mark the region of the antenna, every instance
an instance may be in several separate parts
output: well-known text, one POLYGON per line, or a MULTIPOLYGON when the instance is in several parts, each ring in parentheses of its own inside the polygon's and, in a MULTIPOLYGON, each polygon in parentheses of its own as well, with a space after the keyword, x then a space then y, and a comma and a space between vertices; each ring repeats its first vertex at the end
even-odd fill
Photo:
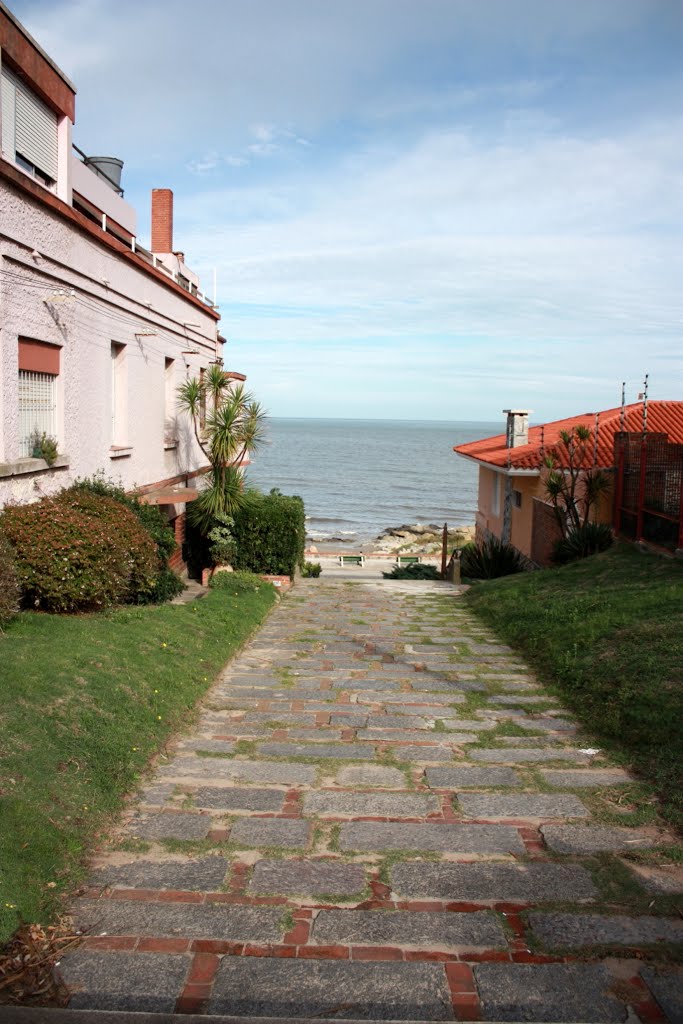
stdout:
POLYGON ((621 432, 623 433, 625 429, 625 407, 626 381, 622 382, 621 407, 621 415, 620 424, 621 432))
POLYGON ((644 390, 642 394, 643 404, 643 437, 645 437, 647 430, 647 413, 648 391, 649 374, 646 373, 644 380, 644 390))

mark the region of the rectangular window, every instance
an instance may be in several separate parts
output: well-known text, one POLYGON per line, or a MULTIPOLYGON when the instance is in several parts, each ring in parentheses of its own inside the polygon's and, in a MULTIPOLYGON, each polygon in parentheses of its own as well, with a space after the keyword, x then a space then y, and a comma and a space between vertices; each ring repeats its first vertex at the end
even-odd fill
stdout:
POLYGON ((522 492, 518 490, 513 490, 513 503, 514 507, 518 509, 522 507, 522 492))
POLYGON ((165 358, 164 367, 165 400, 164 417, 164 436, 166 441, 172 441, 176 439, 176 395, 175 372, 175 360, 171 358, 165 358))
POLYGON ((496 517, 500 515, 500 503, 501 475, 497 473, 493 473, 491 500, 491 514, 496 517))
POLYGON ((127 440, 126 433, 126 382, 125 345, 111 342, 111 442, 112 446, 125 445, 127 440))
POLYGON ((32 339, 19 338, 18 345, 19 440, 21 457, 31 457, 33 448, 33 439, 36 434, 56 438, 58 426, 57 419, 57 385, 60 368, 60 350, 58 346, 32 339))
POLYGON ((58 154, 58 116, 37 97, 19 78, 3 66, 0 81, 2 112, 2 148, 4 155, 47 185, 53 185, 57 178, 58 154))

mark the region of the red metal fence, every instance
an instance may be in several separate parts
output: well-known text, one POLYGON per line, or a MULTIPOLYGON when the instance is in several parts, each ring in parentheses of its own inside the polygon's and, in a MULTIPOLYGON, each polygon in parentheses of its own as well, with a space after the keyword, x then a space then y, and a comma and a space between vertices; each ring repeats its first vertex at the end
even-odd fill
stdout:
POLYGON ((671 550, 683 547, 683 445, 670 442, 666 433, 624 433, 615 434, 614 455, 616 471, 614 526, 617 533, 628 539, 636 541, 643 540, 671 550))

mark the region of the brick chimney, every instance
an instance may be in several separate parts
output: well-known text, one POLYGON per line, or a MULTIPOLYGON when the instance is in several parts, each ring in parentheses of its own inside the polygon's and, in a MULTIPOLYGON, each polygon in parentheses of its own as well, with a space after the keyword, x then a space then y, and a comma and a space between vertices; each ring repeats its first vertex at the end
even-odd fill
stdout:
POLYGON ((152 189, 151 224, 151 250, 155 253, 173 253, 173 192, 169 189, 152 189))
POLYGON ((507 409, 502 411, 507 414, 506 435, 506 447, 510 448, 514 448, 528 444, 528 435, 529 425, 528 420, 531 410, 507 409))

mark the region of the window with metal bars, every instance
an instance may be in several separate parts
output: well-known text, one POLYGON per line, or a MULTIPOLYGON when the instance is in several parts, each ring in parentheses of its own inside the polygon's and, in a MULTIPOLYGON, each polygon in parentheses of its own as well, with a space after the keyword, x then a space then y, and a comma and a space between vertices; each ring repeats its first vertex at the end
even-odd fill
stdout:
POLYGON ((19 388, 19 425, 21 457, 30 457, 32 453, 34 436, 45 434, 54 438, 57 431, 56 415, 57 405, 57 375, 23 370, 19 370, 18 380, 19 388))

